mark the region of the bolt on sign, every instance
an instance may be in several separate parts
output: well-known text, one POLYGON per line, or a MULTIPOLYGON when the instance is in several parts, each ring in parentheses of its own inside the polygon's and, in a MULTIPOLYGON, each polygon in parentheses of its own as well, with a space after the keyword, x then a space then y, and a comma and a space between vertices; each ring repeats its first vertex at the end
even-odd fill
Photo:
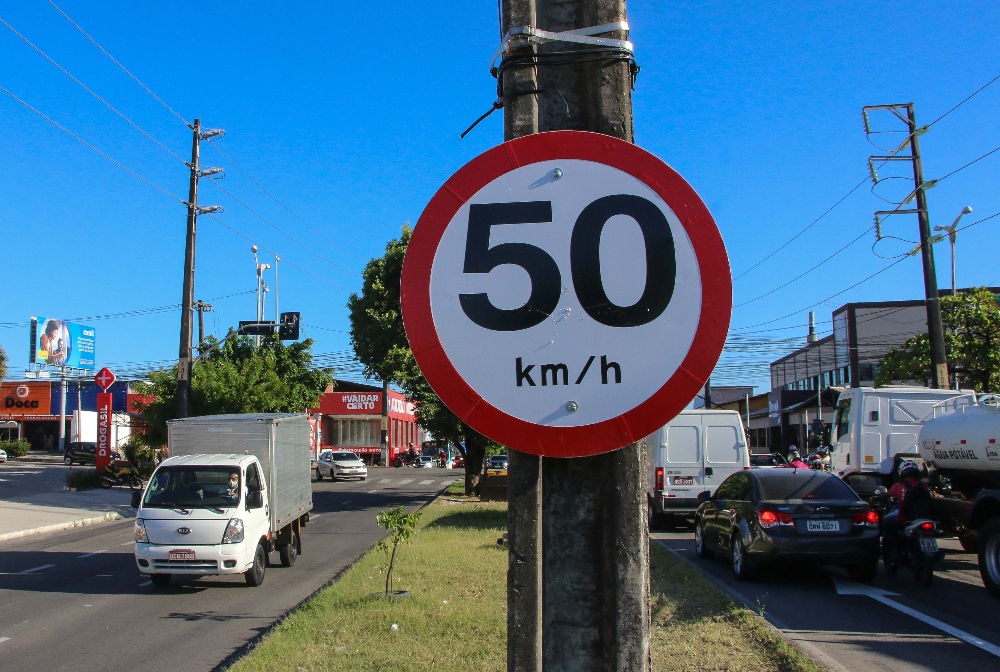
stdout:
POLYGON ((718 361, 728 331, 732 301, 730 267, 720 233, 701 198, 671 167, 643 149, 608 136, 578 131, 559 131, 522 137, 489 150, 460 169, 434 195, 415 227, 403 265, 401 290, 404 325, 413 353, 428 382, 448 407, 473 428, 500 443, 528 453, 558 457, 586 456, 617 449, 647 436, 675 416, 694 398, 718 361))

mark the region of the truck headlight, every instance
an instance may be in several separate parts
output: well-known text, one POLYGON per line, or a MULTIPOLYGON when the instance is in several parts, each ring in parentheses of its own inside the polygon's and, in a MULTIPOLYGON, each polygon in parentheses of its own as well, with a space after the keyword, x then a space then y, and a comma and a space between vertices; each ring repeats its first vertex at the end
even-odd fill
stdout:
POLYGON ((244 540, 244 525, 242 519, 236 518, 232 518, 229 522, 223 536, 221 544, 229 544, 242 543, 244 540))
POLYGON ((149 543, 149 542, 143 519, 136 519, 134 529, 134 537, 136 543, 149 543))

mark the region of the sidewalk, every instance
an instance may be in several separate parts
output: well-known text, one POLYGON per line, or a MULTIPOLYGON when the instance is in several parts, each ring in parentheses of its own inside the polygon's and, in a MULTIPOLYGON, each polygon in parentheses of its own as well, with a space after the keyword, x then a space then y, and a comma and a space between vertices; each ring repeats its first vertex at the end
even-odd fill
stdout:
POLYGON ((134 510, 130 505, 130 491, 121 487, 108 490, 98 489, 75 492, 57 492, 0 500, 0 541, 18 538, 134 516, 134 510))
POLYGON ((57 452, 39 451, 30 451, 26 456, 9 458, 15 462, 38 463, 63 464, 63 456, 57 452))

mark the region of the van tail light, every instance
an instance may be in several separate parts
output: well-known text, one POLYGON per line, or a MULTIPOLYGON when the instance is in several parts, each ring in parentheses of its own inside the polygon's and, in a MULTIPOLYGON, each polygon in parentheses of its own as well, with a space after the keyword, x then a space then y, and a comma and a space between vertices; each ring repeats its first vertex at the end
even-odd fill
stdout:
POLYGON ((654 490, 664 490, 664 470, 661 466, 655 469, 655 479, 654 490))
POLYGON ((742 469, 747 471, 752 469, 752 467, 748 465, 743 467, 744 468, 742 469))
POLYGON ((877 528, 879 524, 879 517, 877 512, 873 510, 871 510, 864 512, 856 512, 853 517, 853 524, 860 527, 861 525, 872 528, 877 528))
POLYGON ((794 519, 790 513, 782 511, 776 511, 768 509, 765 509, 756 511, 759 524, 764 528, 772 528, 780 526, 789 526, 794 525, 794 519))

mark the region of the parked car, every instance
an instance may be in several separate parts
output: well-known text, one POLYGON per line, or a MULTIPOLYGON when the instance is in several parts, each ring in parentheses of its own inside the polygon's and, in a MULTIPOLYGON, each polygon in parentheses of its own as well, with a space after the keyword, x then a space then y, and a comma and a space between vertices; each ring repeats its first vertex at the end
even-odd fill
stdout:
POLYGON ((95 464, 96 443, 86 442, 72 442, 67 444, 64 456, 64 464, 71 465, 75 462, 81 465, 86 464, 95 464))
POLYGON ((415 465, 418 468, 437 468, 438 464, 436 458, 429 456, 424 455, 419 458, 419 463, 415 465))
POLYGON ((788 463, 785 457, 777 453, 769 454, 749 454, 751 468, 768 468, 779 467, 788 463))
POLYGON ((696 552, 699 557, 708 558, 718 552, 729 558, 736 578, 743 580, 751 579, 755 569, 771 564, 784 563, 845 566, 853 579, 866 582, 874 579, 879 561, 879 515, 847 485, 833 474, 814 470, 760 469, 737 472, 725 480, 713 494, 704 493, 698 497, 704 501, 696 512, 695 523, 696 552))
POLYGON ((316 479, 321 481, 324 475, 334 480, 345 478, 356 478, 363 481, 367 478, 367 467, 354 453, 347 451, 336 451, 326 450, 321 453, 315 467, 316 479))
POLYGON ((0 463, 5 463, 7 460, 7 454, 4 450, 0 449, 0 463))

